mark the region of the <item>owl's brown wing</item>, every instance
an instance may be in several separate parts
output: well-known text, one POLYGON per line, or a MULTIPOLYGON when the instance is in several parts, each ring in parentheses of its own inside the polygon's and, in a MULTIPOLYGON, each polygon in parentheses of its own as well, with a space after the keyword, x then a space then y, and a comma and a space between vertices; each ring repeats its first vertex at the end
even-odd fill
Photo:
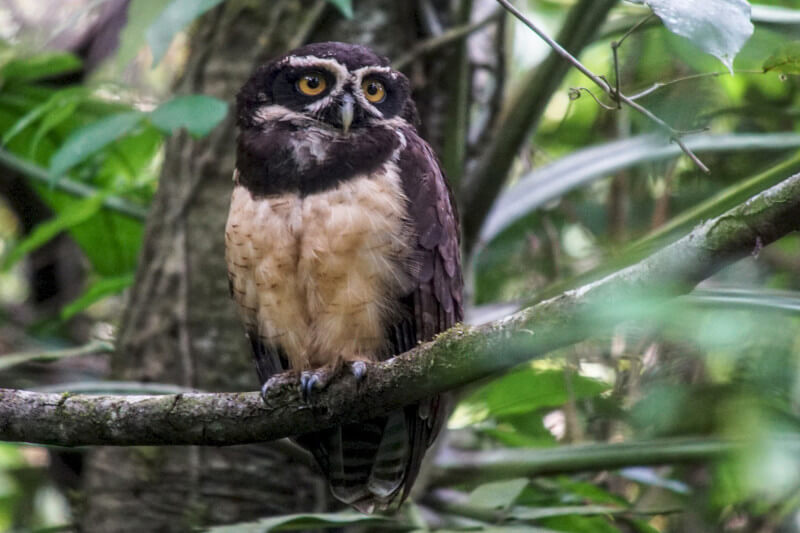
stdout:
MULTIPOLYGON (((396 322, 389 327, 388 336, 394 355, 408 351, 421 342, 429 341, 437 334, 448 329, 463 319, 462 289, 463 283, 460 260, 460 244, 458 219, 451 191, 432 148, 411 129, 404 132, 407 143, 398 160, 404 191, 409 200, 408 216, 415 229, 413 261, 407 266, 407 273, 413 281, 411 292, 401 299, 404 312, 396 322)), ((444 397, 437 395, 405 408, 410 451, 405 471, 403 498, 407 495, 418 473, 421 462, 427 448, 436 437, 447 415, 444 397)))

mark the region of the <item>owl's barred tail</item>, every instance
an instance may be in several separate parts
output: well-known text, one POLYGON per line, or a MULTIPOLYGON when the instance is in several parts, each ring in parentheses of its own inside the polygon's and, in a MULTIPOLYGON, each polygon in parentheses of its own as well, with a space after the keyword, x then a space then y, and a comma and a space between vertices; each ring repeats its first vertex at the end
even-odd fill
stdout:
POLYGON ((409 433, 404 410, 398 410, 386 416, 343 426, 301 437, 298 441, 310 449, 328 479, 332 493, 338 499, 364 513, 397 509, 407 494, 406 488, 412 485, 419 465, 410 465, 410 460, 423 454, 413 454, 410 448, 409 433))

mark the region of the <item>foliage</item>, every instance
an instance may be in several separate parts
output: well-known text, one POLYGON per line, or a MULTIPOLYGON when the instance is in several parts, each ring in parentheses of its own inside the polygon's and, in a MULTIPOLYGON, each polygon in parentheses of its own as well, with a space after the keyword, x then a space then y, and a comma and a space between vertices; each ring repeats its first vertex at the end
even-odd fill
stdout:
MULTIPOLYGON (((434 466, 435 486, 407 504, 398 517, 366 517, 349 512, 283 516, 210 529, 216 533, 357 527, 373 530, 634 532, 711 531, 795 531, 800 509, 800 410, 800 317, 800 236, 789 236, 710 280, 702 289, 655 314, 648 302, 621 295, 604 308, 590 310, 599 318, 625 307, 641 310, 641 319, 621 326, 609 338, 595 338, 465 391, 451 419, 447 449, 486 458, 478 474, 468 479, 447 479, 447 468, 434 466), (669 444, 736 442, 736 450, 721 449, 700 465, 673 461, 669 444), (491 469, 521 450, 540 454, 540 476, 491 469), (622 441, 643 444, 627 451, 628 462, 610 462, 603 446, 622 441), (546 453, 582 443, 568 458, 586 467, 576 472, 546 453), (643 454, 666 458, 663 465, 637 464, 643 454)), ((511 308, 602 277, 663 246, 696 223, 716 215, 800 170, 798 115, 798 27, 800 0, 783 0, 767 7, 740 0, 671 1, 641 0, 615 7, 610 25, 579 58, 593 71, 615 80, 610 43, 653 12, 655 16, 625 38, 618 50, 621 90, 678 129, 698 131, 684 140, 713 171, 706 177, 648 122, 626 111, 607 111, 580 89, 588 82, 575 70, 553 91, 539 123, 520 153, 506 187, 482 226, 480 245, 466 261, 476 316, 511 308), (718 72, 719 60, 732 72, 718 72)), ((204 137, 227 115, 227 104, 203 95, 171 95, 155 103, 146 90, 95 80, 70 82, 83 65, 73 54, 29 49, 23 41, 0 46, 0 149, 34 166, 42 180, 26 182, 53 215, 27 231, 4 203, 0 204, 0 239, 0 327, 18 328, 39 352, 83 357, 87 350, 69 347, 68 324, 80 319, 103 327, 120 319, 119 294, 132 283, 145 227, 142 219, 109 206, 149 207, 156 188, 165 137, 181 131, 204 137), (82 291, 37 322, 18 326, 10 310, 23 301, 8 285, 25 285, 22 265, 31 265, 36 252, 64 232, 79 246, 88 271, 82 291)), ((46 509, 66 505, 30 448, 0 443, 0 530, 67 524, 69 513, 46 509)), ((146 43, 156 64, 168 62, 175 36, 223 0, 173 0, 162 7, 134 0, 117 61, 128 61, 146 43)), ((518 2, 530 15, 553 22, 567 12, 564 1, 518 2)), ((522 86, 531 57, 510 65, 510 83, 522 86)), ((482 104, 473 103, 468 139, 480 139, 482 104)), ((477 141, 466 147, 460 169, 473 166, 484 148, 477 141)), ((350 18, 354 16, 351 0, 329 0, 329 11, 350 18)), ((1 379, 12 384, 17 360, 0 368, 1 379)), ((527 29, 518 26, 508 37, 525 43, 527 29)), ((30 166, 9 169, 30 175, 30 166)))

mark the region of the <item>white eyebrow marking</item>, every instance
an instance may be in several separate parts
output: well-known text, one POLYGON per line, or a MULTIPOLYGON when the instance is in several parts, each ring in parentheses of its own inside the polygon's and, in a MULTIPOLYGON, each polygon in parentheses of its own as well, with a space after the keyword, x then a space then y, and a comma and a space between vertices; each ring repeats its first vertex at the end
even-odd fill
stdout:
POLYGON ((326 71, 332 74, 335 79, 335 83, 326 96, 308 105, 304 109, 310 113, 316 114, 329 105, 333 99, 342 92, 347 81, 351 79, 351 75, 347 68, 336 60, 328 58, 322 58, 310 55, 306 56, 288 57, 283 61, 284 65, 297 68, 318 68, 326 71))

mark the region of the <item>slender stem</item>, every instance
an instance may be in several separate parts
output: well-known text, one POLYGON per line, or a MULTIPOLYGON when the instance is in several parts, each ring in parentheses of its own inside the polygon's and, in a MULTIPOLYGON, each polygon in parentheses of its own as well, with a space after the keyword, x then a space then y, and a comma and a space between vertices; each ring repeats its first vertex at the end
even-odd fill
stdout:
MULTIPOLYGON (((722 458, 744 448, 748 443, 711 437, 661 439, 636 442, 582 444, 544 449, 509 449, 475 452, 460 452, 448 450, 438 456, 430 482, 432 486, 448 486, 495 480, 576 472, 616 469, 637 466, 703 462, 722 458)), ((800 450, 800 438, 781 443, 794 449, 800 450)))
POLYGON ((469 36, 490 24, 499 20, 503 12, 502 10, 497 10, 479 21, 469 24, 464 24, 450 29, 440 35, 424 40, 415 45, 411 51, 394 62, 392 66, 396 70, 402 70, 419 57, 426 55, 439 50, 469 36))
MULTIPOLYGON (((4 149, 0 148, 0 162, 37 182, 45 184, 72 195, 80 197, 90 197, 99 194, 99 190, 86 184, 63 177, 54 180, 52 175, 46 169, 19 157, 4 149)), ((105 207, 138 220, 144 220, 147 215, 147 209, 129 202, 122 198, 115 196, 107 196, 102 203, 105 207)))
POLYGON ((541 38, 557 53, 569 62, 613 98, 624 103, 649 119, 669 134, 670 138, 678 144, 681 148, 704 173, 710 173, 710 171, 686 145, 678 139, 681 133, 651 112, 628 97, 612 88, 604 79, 595 74, 526 17, 507 0, 497 0, 501 5, 515 16, 541 38))
POLYGON ((37 352, 13 353, 0 355, 0 371, 7 369, 20 364, 31 362, 51 362, 74 357, 89 355, 111 353, 115 350, 113 344, 105 341, 95 340, 84 345, 68 349, 37 352))

